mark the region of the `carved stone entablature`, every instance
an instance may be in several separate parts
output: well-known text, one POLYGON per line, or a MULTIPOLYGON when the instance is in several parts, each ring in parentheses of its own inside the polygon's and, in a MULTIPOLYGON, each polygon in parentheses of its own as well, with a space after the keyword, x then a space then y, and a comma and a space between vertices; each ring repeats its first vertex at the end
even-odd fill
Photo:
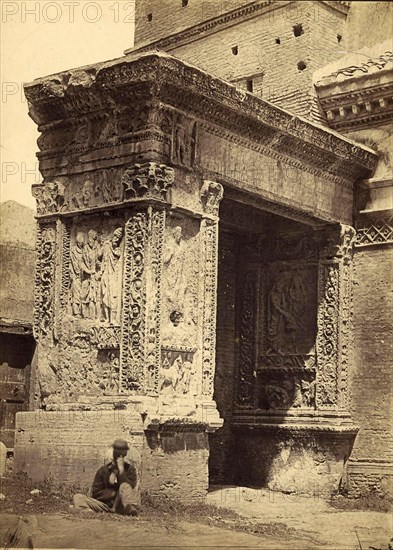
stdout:
POLYGON ((219 183, 211 181, 206 180, 203 184, 200 192, 201 200, 204 212, 208 214, 217 215, 219 210, 220 203, 223 197, 223 186, 219 183))
MULTIPOLYGON (((225 128, 258 143, 262 136, 267 136, 267 154, 280 154, 285 149, 283 159, 296 160, 308 166, 323 166, 328 174, 339 175, 343 172, 351 180, 370 177, 377 161, 377 155, 370 149, 333 134, 329 131, 297 117, 257 97, 239 90, 234 86, 166 54, 157 52, 121 59, 117 62, 103 63, 78 71, 89 76, 85 80, 80 77, 77 89, 70 78, 70 71, 40 80, 24 87, 29 102, 31 116, 41 127, 56 122, 65 123, 71 119, 80 120, 94 112, 108 110, 125 98, 131 102, 144 97, 146 102, 156 101, 188 114, 190 119, 198 118, 225 128)), ((187 164, 187 156, 179 150, 180 160, 183 165, 187 164)), ((113 143, 110 138, 107 146, 112 147, 113 143)))
POLYGON ((364 63, 344 67, 332 74, 326 76, 315 84, 322 108, 331 127, 340 131, 352 129, 367 128, 393 120, 393 103, 391 91, 393 82, 393 54, 390 50, 383 54, 364 63))
POLYGON ((356 231, 357 229, 355 247, 357 248, 376 245, 393 244, 393 215, 391 212, 380 215, 373 213, 375 214, 360 215, 356 222, 356 231))
POLYGON ((168 166, 154 162, 140 164, 136 164, 126 170, 122 177, 122 181, 124 188, 124 200, 130 200, 143 198, 152 199, 167 200, 167 193, 173 184, 174 180, 174 169, 168 166))

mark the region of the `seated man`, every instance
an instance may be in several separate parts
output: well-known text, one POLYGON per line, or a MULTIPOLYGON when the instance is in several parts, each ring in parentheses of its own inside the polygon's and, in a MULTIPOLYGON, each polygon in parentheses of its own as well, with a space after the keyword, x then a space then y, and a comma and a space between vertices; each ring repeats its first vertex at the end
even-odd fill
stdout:
POLYGON ((112 512, 126 515, 137 516, 139 500, 136 488, 137 484, 137 475, 134 466, 126 463, 124 459, 129 449, 128 442, 118 439, 113 442, 113 459, 110 463, 100 467, 96 473, 93 483, 91 491, 92 498, 82 494, 76 494, 73 498, 74 507, 81 509, 90 509, 99 512, 99 511, 112 512))

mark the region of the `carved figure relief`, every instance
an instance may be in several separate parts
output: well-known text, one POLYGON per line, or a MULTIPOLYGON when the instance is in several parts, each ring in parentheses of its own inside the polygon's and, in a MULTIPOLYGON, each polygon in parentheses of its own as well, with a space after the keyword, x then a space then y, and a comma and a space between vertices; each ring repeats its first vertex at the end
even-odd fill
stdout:
POLYGON ((204 181, 200 194, 203 207, 205 212, 209 214, 218 215, 220 203, 223 197, 223 186, 219 183, 211 181, 204 181))
POLYGON ((97 309, 97 302, 99 295, 99 291, 98 284, 100 279, 98 270, 100 266, 99 261, 100 252, 98 248, 98 237, 97 232, 93 229, 89 229, 87 236, 87 241, 83 248, 81 269, 82 273, 81 298, 82 306, 82 316, 85 318, 95 319, 99 313, 97 309))
POLYGON ((89 173, 89 176, 83 175, 76 175, 65 178, 60 178, 52 182, 48 182, 32 186, 32 193, 37 202, 37 214, 42 215, 49 214, 94 208, 95 207, 117 202, 121 199, 121 175, 124 171, 124 168, 110 168, 89 173))
POLYGON ((103 245, 101 277, 101 301, 104 320, 110 324, 120 323, 119 313, 119 288, 120 284, 119 275, 119 262, 121 254, 121 250, 120 245, 123 238, 123 229, 119 228, 114 231, 112 238, 107 240, 103 245))
POLYGON ((303 286, 301 278, 296 274, 285 272, 279 275, 274 282, 269 294, 268 301, 268 339, 270 344, 270 348, 267 353, 285 353, 289 352, 298 353, 297 344, 300 335, 304 330, 303 318, 305 307, 305 290, 303 286))
POLYGON ((120 325, 119 304, 121 283, 120 276, 120 261, 122 254, 121 244, 123 237, 123 229, 119 227, 113 231, 112 235, 102 244, 101 239, 96 230, 90 229, 87 233, 77 230, 75 240, 70 249, 70 309, 73 316, 102 321, 110 325, 120 325))
POLYGON ((164 349, 162 353, 162 361, 159 376, 159 382, 158 387, 160 395, 167 395, 180 397, 194 392, 195 386, 192 382, 195 376, 195 370, 193 364, 193 357, 194 351, 184 351, 164 349))
POLYGON ((273 276, 270 290, 268 294, 267 313, 267 333, 268 347, 267 354, 291 354, 308 353, 313 348, 316 329, 316 275, 314 270, 305 271, 287 270, 289 271, 278 272, 273 276))
POLYGON ((85 233, 78 231, 75 239, 75 243, 70 250, 70 296, 72 312, 76 317, 82 317, 82 262, 83 250, 85 243, 85 233))
POLYGON ((184 303, 184 296, 186 289, 187 282, 185 270, 186 250, 184 241, 182 237, 182 226, 175 226, 168 238, 168 241, 164 249, 164 256, 163 260, 164 264, 165 282, 166 293, 165 297, 170 307, 174 310, 181 309, 184 303))
POLYGON ((166 231, 168 236, 163 249, 162 295, 163 299, 162 311, 163 331, 163 342, 172 345, 188 345, 195 341, 198 311, 198 287, 199 283, 198 270, 199 261, 198 252, 198 226, 196 221, 189 220, 185 223, 181 218, 168 221, 166 231))
POLYGON ((191 168, 193 164, 195 156, 196 134, 196 122, 182 115, 178 114, 174 122, 172 153, 172 162, 179 164, 184 167, 191 168))

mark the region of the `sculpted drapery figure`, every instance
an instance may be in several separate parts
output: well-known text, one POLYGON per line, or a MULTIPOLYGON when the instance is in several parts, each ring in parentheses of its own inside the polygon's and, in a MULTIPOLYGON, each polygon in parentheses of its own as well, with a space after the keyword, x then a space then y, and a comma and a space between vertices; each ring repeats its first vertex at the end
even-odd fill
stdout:
POLYGON ((184 243, 182 239, 182 229, 180 226, 176 226, 173 230, 172 236, 167 245, 164 252, 164 269, 166 297, 170 306, 181 311, 184 306, 184 299, 186 287, 186 283, 184 270, 185 254, 184 243))
POLYGON ((101 245, 99 236, 96 230, 90 229, 87 234, 87 240, 84 232, 78 231, 75 238, 75 244, 71 246, 70 257, 70 295, 71 311, 74 316, 101 321, 111 324, 119 324, 119 309, 118 304, 120 284, 119 275, 119 266, 121 254, 120 246, 123 236, 123 228, 116 228, 111 238, 107 240, 101 245))
POLYGON ((119 306, 118 302, 119 292, 119 268, 121 253, 120 247, 123 236, 123 228, 117 228, 114 232, 112 238, 105 241, 103 245, 101 271, 101 300, 103 316, 104 320, 110 324, 115 324, 120 322, 119 317, 119 306))
POLYGON ((267 353, 276 353, 280 354, 289 353, 298 353, 298 343, 299 337, 304 329, 302 318, 304 312, 305 294, 302 282, 298 275, 285 272, 279 275, 275 280, 269 294, 268 305, 268 337, 270 344, 270 348, 267 353))
POLYGON ((81 296, 82 290, 82 263, 83 251, 85 240, 85 236, 83 232, 79 231, 76 236, 75 243, 71 248, 70 255, 70 272, 71 294, 71 306, 73 315, 80 317, 82 314, 82 300, 81 296))
POLYGON ((96 231, 92 229, 88 233, 88 239, 83 249, 82 258, 82 287, 81 291, 82 301, 82 316, 86 318, 96 319, 98 313, 97 306, 98 291, 99 271, 99 261, 102 254, 98 246, 98 236, 96 231))

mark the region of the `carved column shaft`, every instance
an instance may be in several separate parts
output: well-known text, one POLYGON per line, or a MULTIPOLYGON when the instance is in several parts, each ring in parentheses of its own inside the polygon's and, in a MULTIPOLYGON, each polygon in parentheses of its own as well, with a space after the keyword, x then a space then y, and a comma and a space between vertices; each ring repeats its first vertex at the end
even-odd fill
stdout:
POLYGON ((316 396, 317 408, 321 410, 344 410, 348 408, 348 386, 347 381, 348 373, 351 313, 352 305, 352 249, 356 230, 349 226, 340 225, 329 228, 326 232, 325 245, 320 252, 319 269, 319 295, 317 349, 317 391, 316 396))

